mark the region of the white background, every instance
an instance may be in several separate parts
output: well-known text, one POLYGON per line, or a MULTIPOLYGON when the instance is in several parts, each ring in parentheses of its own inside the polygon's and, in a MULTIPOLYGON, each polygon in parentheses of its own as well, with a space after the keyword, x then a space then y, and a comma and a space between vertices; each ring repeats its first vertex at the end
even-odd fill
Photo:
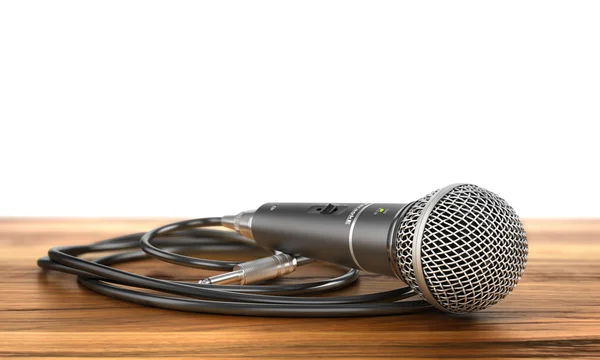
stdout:
POLYGON ((600 1, 399 2, 395 1, 210 1, 4 1, 0 2, 0 216, 216 216, 254 208, 267 201, 407 202, 452 182, 471 182, 493 190, 508 200, 523 217, 600 217, 598 122, 600 118, 600 1))

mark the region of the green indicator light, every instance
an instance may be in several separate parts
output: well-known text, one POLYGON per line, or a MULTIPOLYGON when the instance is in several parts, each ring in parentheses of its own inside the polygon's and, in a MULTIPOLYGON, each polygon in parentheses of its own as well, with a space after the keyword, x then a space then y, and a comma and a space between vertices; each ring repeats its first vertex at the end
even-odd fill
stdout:
POLYGON ((386 210, 384 208, 380 208, 379 211, 381 213, 382 213, 386 210))

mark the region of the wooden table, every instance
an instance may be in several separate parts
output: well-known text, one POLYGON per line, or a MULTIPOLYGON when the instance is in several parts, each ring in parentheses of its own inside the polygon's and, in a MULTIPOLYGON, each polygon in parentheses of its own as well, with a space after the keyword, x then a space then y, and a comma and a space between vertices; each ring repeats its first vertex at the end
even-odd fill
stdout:
MULTIPOLYGON (((77 285, 73 275, 45 273, 36 267, 36 259, 53 246, 86 243, 126 233, 148 230, 166 220, 67 220, 3 219, 0 225, 0 358, 138 358, 142 357, 197 358, 374 358, 542 358, 600 358, 600 220, 526 221, 530 244, 530 258, 525 275, 513 294, 499 304, 483 312, 466 316, 450 316, 434 311, 414 315, 362 318, 313 319, 260 318, 195 314, 144 307, 104 297, 77 285)), ((150 276, 193 280, 204 277, 208 272, 181 268, 154 260, 122 267, 150 276)), ((398 287, 399 281, 365 273, 356 285, 341 292, 345 294, 366 293, 398 287)), ((331 267, 312 263, 292 275, 306 279, 337 273, 331 267)))

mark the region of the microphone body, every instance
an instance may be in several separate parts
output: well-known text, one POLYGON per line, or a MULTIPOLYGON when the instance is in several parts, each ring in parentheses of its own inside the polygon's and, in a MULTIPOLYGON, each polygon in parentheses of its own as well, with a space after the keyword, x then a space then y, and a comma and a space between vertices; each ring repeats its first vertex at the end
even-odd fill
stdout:
POLYGON ((244 236, 253 239, 262 246, 296 256, 302 256, 399 278, 431 304, 441 310, 454 313, 462 313, 482 310, 502 300, 513 290, 524 272, 528 256, 528 242, 522 223, 512 207, 495 193, 471 184, 453 184, 437 190, 411 203, 266 203, 256 210, 222 218, 222 225, 232 228, 244 236))
POLYGON ((256 242, 268 248, 280 250, 285 253, 307 257, 389 276, 398 276, 393 270, 392 261, 395 256, 392 251, 393 241, 393 230, 400 215, 406 204, 373 203, 266 203, 257 209, 253 214, 250 226, 252 237, 256 242))

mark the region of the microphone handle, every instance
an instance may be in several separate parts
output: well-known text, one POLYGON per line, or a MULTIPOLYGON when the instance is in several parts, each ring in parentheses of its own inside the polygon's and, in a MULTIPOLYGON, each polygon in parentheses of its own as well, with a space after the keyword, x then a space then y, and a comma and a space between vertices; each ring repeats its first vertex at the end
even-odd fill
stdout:
POLYGON ((408 204, 368 203, 266 203, 252 213, 243 213, 242 222, 238 217, 238 227, 246 227, 246 233, 261 245, 290 254, 303 256, 384 275, 398 277, 395 255, 395 229, 398 221, 408 209, 408 204))

